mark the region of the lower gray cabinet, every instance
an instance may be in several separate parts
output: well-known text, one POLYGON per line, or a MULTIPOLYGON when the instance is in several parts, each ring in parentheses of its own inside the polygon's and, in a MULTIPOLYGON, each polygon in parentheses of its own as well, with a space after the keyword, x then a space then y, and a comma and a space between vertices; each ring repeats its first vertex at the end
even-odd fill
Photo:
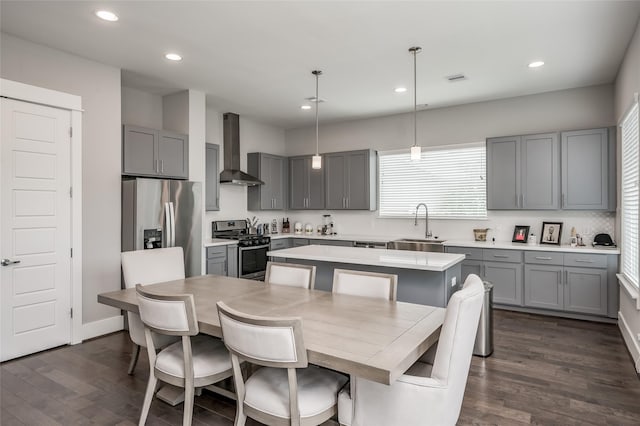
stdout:
POLYGON ((292 247, 296 247, 309 245, 309 240, 307 239, 297 238, 293 238, 292 241, 292 247))
POLYGON ((542 308, 546 309, 563 310, 564 306, 563 267, 554 265, 525 265, 524 274, 524 302, 525 306, 542 308))
POLYGON ((590 268, 565 267, 565 280, 564 299, 565 297, 564 309, 567 311, 590 314, 603 315, 607 315, 607 271, 602 269, 590 268))
POLYGON ((493 285, 493 301, 497 304, 522 306, 522 293, 523 283, 522 264, 509 263, 505 262, 484 262, 484 278, 493 285))
POLYGON ((474 274, 482 277, 482 262, 475 260, 466 260, 462 262, 461 269, 461 279, 464 284, 466 279, 469 274, 474 274))
POLYGON ((237 245, 233 245, 218 246, 212 247, 207 247, 207 274, 208 274, 238 277, 238 264, 237 245))
POLYGON ((276 250, 278 250, 290 248, 291 244, 291 238, 284 238, 280 239, 271 239, 270 245, 270 249, 271 251, 276 250))

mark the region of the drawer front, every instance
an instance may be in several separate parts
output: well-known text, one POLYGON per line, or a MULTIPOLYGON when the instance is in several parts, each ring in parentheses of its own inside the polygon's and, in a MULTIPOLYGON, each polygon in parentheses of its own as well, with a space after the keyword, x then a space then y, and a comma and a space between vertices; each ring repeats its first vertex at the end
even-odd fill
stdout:
POLYGON ((309 245, 309 240, 307 239, 294 238, 293 241, 293 247, 296 247, 309 245))
POLYGON ((214 247, 207 247, 207 259, 221 257, 226 258, 227 254, 227 247, 225 246, 218 246, 214 247))
POLYGON ((524 254, 525 263, 532 264, 540 264, 559 265, 563 265, 564 259, 564 253, 550 252, 530 251, 526 251, 524 254))
POLYGON ((502 262, 521 263, 522 261, 522 251, 518 250, 512 250, 490 249, 483 249, 483 260, 488 261, 502 262))
POLYGON ((271 240, 270 246, 270 250, 279 250, 289 248, 289 242, 286 240, 271 240))
POLYGON ((564 265, 567 266, 583 267, 594 268, 607 268, 607 255, 591 254, 567 253, 564 256, 564 265))
POLYGON ((467 260, 483 260, 483 249, 479 248, 457 247, 447 247, 446 250, 449 253, 464 254, 467 260))

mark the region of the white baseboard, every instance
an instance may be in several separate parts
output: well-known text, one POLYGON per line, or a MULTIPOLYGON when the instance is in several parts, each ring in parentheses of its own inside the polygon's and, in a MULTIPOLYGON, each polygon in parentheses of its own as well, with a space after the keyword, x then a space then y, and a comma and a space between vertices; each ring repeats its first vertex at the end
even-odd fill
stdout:
POLYGON ((627 347, 635 363, 635 367, 636 371, 640 374, 640 341, 635 338, 634 334, 628 324, 623 315, 621 311, 618 312, 619 323, 619 327, 627 347))
POLYGON ((112 317, 88 323, 83 324, 82 333, 82 339, 84 340, 89 339, 107 334, 118 331, 123 330, 124 326, 124 317, 120 315, 112 317))

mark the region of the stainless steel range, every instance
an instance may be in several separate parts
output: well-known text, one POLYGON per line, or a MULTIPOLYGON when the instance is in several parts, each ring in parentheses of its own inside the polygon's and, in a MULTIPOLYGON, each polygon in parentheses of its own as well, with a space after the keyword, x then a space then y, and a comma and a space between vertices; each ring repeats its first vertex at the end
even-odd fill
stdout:
POLYGON ((267 254, 270 244, 270 237, 264 235, 248 234, 248 224, 246 220, 229 220, 225 221, 212 221, 212 238, 234 239, 238 241, 238 277, 257 280, 264 280, 268 258, 267 254))

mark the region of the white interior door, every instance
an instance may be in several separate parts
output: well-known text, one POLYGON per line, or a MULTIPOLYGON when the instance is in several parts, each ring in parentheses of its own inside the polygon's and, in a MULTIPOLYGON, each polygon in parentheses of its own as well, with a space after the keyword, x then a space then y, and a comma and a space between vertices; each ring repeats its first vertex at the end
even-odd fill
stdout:
POLYGON ((70 184, 70 135, 71 111, 3 98, 1 102, 1 141, 0 158, 1 162, 0 219, 0 296, 1 339, 0 356, 2 361, 68 343, 71 337, 71 284, 70 239, 71 235, 70 184))

